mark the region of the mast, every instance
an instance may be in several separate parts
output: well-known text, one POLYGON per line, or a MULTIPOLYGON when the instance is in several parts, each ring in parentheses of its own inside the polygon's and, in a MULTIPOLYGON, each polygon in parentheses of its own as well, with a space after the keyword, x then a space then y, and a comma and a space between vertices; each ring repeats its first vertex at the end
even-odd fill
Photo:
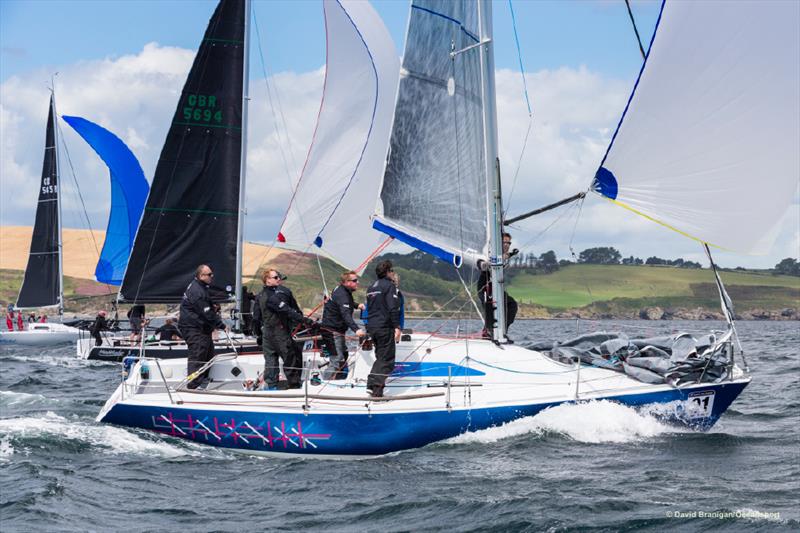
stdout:
POLYGON ((249 98, 249 87, 250 17, 251 4, 250 0, 245 0, 244 41, 243 76, 242 111, 242 134, 240 168, 239 198, 237 232, 236 263, 235 269, 236 273, 235 304, 238 313, 234 313, 234 328, 238 329, 241 316, 244 312, 242 294, 243 282, 242 278, 243 258, 243 243, 245 207, 246 162, 247 148, 248 108, 249 98))
POLYGON ((497 129, 493 43, 492 38, 492 21, 491 0, 478 0, 478 11, 480 38, 481 87, 483 104, 483 121, 485 145, 485 173, 487 185, 488 229, 488 238, 489 260, 494 308, 494 323, 492 338, 497 342, 505 342, 506 321, 505 306, 503 253, 502 242, 502 197, 497 142, 497 129))
POLYGON ((55 83, 53 77, 52 84, 51 112, 53 116, 53 132, 55 141, 54 146, 55 170, 57 189, 56 193, 57 205, 57 239, 58 261, 58 281, 59 287, 58 308, 58 312, 61 322, 63 322, 64 300, 63 291, 63 254, 62 231, 62 204, 60 190, 61 181, 60 176, 58 141, 59 140, 57 122, 58 117, 55 104, 55 83))

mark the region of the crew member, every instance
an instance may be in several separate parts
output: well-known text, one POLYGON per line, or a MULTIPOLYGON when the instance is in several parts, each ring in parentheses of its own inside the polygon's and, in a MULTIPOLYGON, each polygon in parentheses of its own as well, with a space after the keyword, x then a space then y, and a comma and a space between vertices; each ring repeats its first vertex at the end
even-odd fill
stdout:
POLYGON ((135 305, 130 308, 127 314, 132 332, 130 336, 130 340, 135 342, 139 340, 146 312, 145 309, 145 305, 135 305))
POLYGON ((353 318, 354 309, 364 309, 364 304, 355 304, 352 293, 357 289, 359 280, 357 274, 353 271, 348 271, 341 275, 340 282, 324 305, 322 319, 320 323, 322 330, 322 342, 329 356, 329 364, 322 377, 327 380, 336 379, 343 379, 347 377, 346 364, 348 355, 345 335, 349 327, 358 337, 364 337, 366 332, 356 324, 353 318))
POLYGON ((302 353, 293 340, 292 333, 296 324, 313 325, 315 321, 304 316, 290 290, 282 284, 286 277, 276 270, 267 268, 262 275, 263 289, 256 298, 253 315, 254 328, 260 331, 265 362, 264 381, 263 387, 267 390, 281 390, 301 387, 302 353), (279 357, 282 362, 286 382, 279 381, 279 357))
POLYGON ((13 331, 14 327, 13 322, 13 318, 14 316, 12 308, 9 308, 9 310, 7 310, 6 321, 7 327, 9 331, 13 331))
POLYGON ((393 270, 392 261, 383 261, 377 265, 375 272, 378 279, 370 286, 367 292, 367 300, 368 318, 367 329, 374 342, 375 355, 376 359, 367 380, 367 390, 371 397, 382 397, 386 380, 389 374, 394 370, 396 342, 400 340, 401 333, 400 322, 400 309, 398 293, 397 289, 390 277, 393 270))
POLYGON ((17 316, 17 326, 19 331, 23 331, 24 329, 24 323, 22 313, 21 311, 18 311, 17 316))
POLYGON ((172 318, 166 318, 165 324, 160 327, 156 329, 155 333, 158 337, 160 341, 165 341, 180 340, 180 332, 177 327, 176 327, 172 318))
MULTIPOLYGON (((480 273, 478 281, 478 295, 481 302, 483 303, 485 324, 483 332, 483 336, 491 339, 495 321, 494 316, 495 302, 492 296, 492 287, 490 267, 485 261, 479 261, 478 266, 480 273)), ((506 333, 508 328, 514 322, 518 308, 517 302, 504 291, 506 316, 506 333)), ((504 263, 519 251, 517 250, 511 251, 511 247, 512 239, 510 233, 502 233, 503 259, 504 263)))
POLYGON ((106 319, 106 311, 101 309, 98 313, 94 322, 90 328, 90 332, 95 340, 95 345, 98 346, 102 345, 103 341, 101 334, 101 332, 109 329, 108 323, 106 319))
POLYGON ((28 317, 27 321, 29 324, 38 322, 37 321, 37 318, 35 314, 35 312, 31 312, 28 317))
MULTIPOLYGON (((185 291, 180 307, 180 316, 178 326, 186 341, 189 354, 187 360, 187 376, 191 376, 214 357, 214 346, 212 334, 215 329, 227 329, 209 295, 209 289, 214 275, 212 270, 208 265, 202 264, 197 267, 194 278, 185 291)), ((203 383, 207 382, 208 370, 191 378, 187 385, 188 389, 195 389, 203 383)))

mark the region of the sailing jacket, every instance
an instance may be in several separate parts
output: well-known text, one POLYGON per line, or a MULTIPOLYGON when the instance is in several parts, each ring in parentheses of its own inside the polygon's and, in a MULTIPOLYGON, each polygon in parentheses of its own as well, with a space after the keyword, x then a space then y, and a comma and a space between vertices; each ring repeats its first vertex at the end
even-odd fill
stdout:
POLYGON ((265 286, 256 298, 253 313, 254 331, 258 337, 259 329, 262 336, 270 336, 282 332, 290 335, 294 324, 299 323, 307 324, 314 321, 305 317, 299 307, 290 289, 282 286, 269 287, 265 286))
POLYGON ((200 332, 209 334, 215 329, 225 329, 225 325, 209 296, 208 285, 195 278, 188 286, 183 296, 180 307, 180 315, 178 325, 179 330, 185 335, 191 332, 200 332))
POLYGON ((393 329, 400 327, 400 302, 397 289, 393 282, 387 278, 380 278, 371 285, 367 291, 368 327, 371 330, 384 329, 386 328, 393 329))
POLYGON ((320 323, 323 327, 339 333, 345 333, 349 327, 354 332, 358 331, 359 327, 353 319, 353 313, 356 307, 351 291, 343 285, 338 285, 332 293, 329 299, 325 302, 323 310, 323 316, 320 323))

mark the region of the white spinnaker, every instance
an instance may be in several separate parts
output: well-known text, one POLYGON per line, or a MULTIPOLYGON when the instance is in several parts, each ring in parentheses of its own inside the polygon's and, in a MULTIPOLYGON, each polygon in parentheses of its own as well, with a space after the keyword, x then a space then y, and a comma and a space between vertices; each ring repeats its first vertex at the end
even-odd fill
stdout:
POLYGON ((372 229, 370 219, 378 193, 388 146, 399 73, 399 60, 395 46, 381 19, 369 3, 351 0, 325 0, 324 5, 327 40, 326 76, 322 102, 312 143, 278 239, 296 248, 305 249, 317 241, 320 252, 347 268, 358 268, 386 237, 372 229))
POLYGON ((693 238, 721 248, 748 253, 766 253, 774 241, 778 222, 794 199, 800 178, 800 3, 793 1, 739 1, 729 2, 691 1, 669 1, 665 5, 641 76, 594 184, 595 189, 622 205, 693 238), (619 189, 614 199, 614 181, 619 189))

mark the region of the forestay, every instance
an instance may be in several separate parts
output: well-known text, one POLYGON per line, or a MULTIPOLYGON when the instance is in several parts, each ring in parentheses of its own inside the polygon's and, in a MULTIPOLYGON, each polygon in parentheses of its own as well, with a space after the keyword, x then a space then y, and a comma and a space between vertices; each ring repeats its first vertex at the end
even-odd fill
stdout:
POLYGON ((29 257, 19 295, 16 304, 17 308, 28 308, 60 305, 61 284, 62 280, 59 266, 60 250, 59 198, 59 181, 55 127, 55 98, 51 94, 46 133, 43 165, 39 190, 36 217, 31 242, 29 257))
POLYGON ((120 292, 121 299, 128 302, 178 303, 198 264, 207 262, 215 272, 215 286, 232 291, 237 279, 236 265, 241 163, 244 60, 245 2, 237 0, 222 0, 211 19, 184 86, 157 165, 150 192, 120 292))
POLYGON ((795 198, 800 172, 800 34, 800 3, 783 0, 755 2, 665 2, 643 69, 593 184, 594 190, 635 212, 693 238, 717 247, 751 253, 766 253, 773 242, 777 223, 795 198))
POLYGON ((327 36, 327 55, 324 91, 314 138, 277 240, 304 250, 313 244, 323 253, 347 268, 357 268, 379 245, 381 236, 370 228, 370 219, 378 192, 388 144, 399 70, 399 59, 393 42, 381 19, 367 2, 327 0, 323 3, 327 36))
POLYGON ((111 204, 105 240, 95 272, 95 279, 100 282, 115 285, 121 285, 128 260, 147 196, 149 187, 141 167, 135 156, 122 140, 106 129, 82 117, 62 116, 63 120, 69 124, 94 150, 107 166, 110 174, 111 190, 111 204))
POLYGON ((458 265, 465 255, 487 255, 487 202, 479 48, 473 45, 479 43, 477 1, 436 1, 414 0, 412 6, 390 144, 390 150, 373 227, 406 243, 458 265))

